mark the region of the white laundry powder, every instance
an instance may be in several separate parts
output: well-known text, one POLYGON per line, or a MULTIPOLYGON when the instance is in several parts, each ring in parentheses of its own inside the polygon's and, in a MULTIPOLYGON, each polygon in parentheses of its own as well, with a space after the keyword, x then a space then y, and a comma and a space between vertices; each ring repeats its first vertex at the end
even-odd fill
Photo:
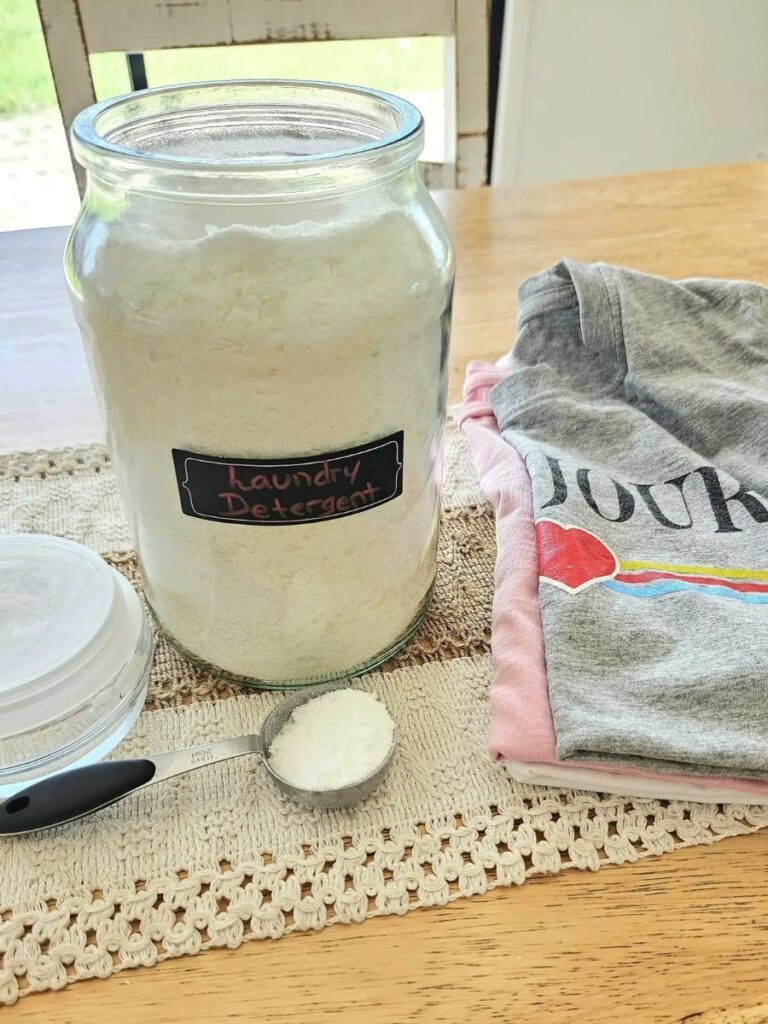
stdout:
POLYGON ((418 615, 433 581, 439 508, 439 468, 444 408, 445 362, 444 316, 452 272, 449 244, 423 215, 391 209, 378 215, 271 227, 190 227, 188 205, 158 202, 145 216, 112 224, 83 266, 78 315, 108 416, 111 448, 145 576, 149 601, 163 626, 188 652, 231 673, 268 681, 320 679, 350 670, 392 647, 418 615), (182 514, 171 452, 176 448, 230 459, 302 457, 339 451, 400 432, 404 432, 403 495, 380 506, 329 521, 267 527, 210 521, 182 514))
POLYGON ((298 706, 269 746, 269 764, 276 773, 292 785, 307 790, 326 791, 356 784, 369 776, 383 764, 392 747, 395 725, 385 705, 373 695, 356 689, 340 689, 326 693, 298 706))

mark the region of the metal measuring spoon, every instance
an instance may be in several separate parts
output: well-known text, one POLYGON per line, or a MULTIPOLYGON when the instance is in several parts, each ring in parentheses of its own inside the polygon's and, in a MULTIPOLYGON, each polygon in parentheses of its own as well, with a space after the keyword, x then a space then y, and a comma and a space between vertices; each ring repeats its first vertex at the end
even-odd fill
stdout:
POLYGON ((382 763, 368 776, 353 784, 332 790, 306 790, 293 785, 279 775, 269 764, 269 751, 272 743, 297 707, 326 692, 344 687, 345 683, 335 682, 297 691, 279 704, 266 718, 260 734, 247 735, 136 759, 102 762, 65 771, 21 790, 0 804, 0 836, 20 835, 72 821, 106 807, 137 791, 204 766, 248 754, 260 754, 265 769, 282 793, 306 806, 317 808, 339 808, 348 807, 366 798, 382 782, 393 760, 396 743, 395 731, 390 749, 382 763))

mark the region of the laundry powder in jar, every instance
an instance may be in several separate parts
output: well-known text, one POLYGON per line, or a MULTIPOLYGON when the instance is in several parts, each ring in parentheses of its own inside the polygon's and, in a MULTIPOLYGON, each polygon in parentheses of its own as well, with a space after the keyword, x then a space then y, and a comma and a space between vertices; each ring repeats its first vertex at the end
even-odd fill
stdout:
POLYGON ((333 677, 372 664, 396 646, 423 611, 435 572, 451 256, 447 244, 430 221, 392 209, 378 215, 268 226, 191 227, 185 207, 175 239, 172 209, 162 230, 137 216, 111 224, 94 260, 83 262, 81 326, 107 409, 111 449, 146 580, 148 599, 162 626, 188 653, 228 673, 273 684, 333 677))
POLYGON ((334 790, 353 785, 372 775, 385 761, 392 748, 395 725, 385 705, 373 695, 356 689, 341 689, 328 692, 299 705, 271 743, 268 756, 271 768, 288 783, 302 789, 316 791, 334 790))

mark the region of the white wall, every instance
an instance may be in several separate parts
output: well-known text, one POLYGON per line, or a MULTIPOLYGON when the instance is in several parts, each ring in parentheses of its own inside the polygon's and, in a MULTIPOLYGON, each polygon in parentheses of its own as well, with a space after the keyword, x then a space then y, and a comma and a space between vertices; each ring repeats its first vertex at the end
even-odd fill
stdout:
POLYGON ((508 0, 493 177, 495 183, 563 179, 752 160, 762 148, 768 157, 768 0, 508 0))

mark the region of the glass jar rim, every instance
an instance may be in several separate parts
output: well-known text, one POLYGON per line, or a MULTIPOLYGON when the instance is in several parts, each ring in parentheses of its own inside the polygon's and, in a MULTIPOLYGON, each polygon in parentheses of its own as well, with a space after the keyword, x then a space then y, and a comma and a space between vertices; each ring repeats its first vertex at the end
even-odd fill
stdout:
MULTIPOLYGON (((78 160, 85 168, 97 168, 104 165, 119 166, 127 171, 151 168, 163 173, 231 175, 305 173, 353 163, 379 160, 384 157, 399 164, 414 160, 421 150, 423 137, 423 116, 412 103, 393 94, 365 87, 323 81, 255 78, 196 82, 163 86, 111 98, 87 107, 74 118, 71 130, 73 149, 78 160), (271 90, 294 94, 297 99, 304 93, 309 104, 313 96, 341 97, 362 109, 367 104, 372 110, 376 104, 390 115, 393 123, 389 130, 358 144, 308 153, 238 157, 204 157, 175 152, 158 152, 114 140, 114 136, 131 125, 149 124, 153 118, 164 116, 169 120, 207 107, 194 101, 209 99, 214 107, 217 99, 250 96, 255 110, 260 97, 271 90)), ((313 109, 322 110, 322 105, 315 103, 313 109)))

